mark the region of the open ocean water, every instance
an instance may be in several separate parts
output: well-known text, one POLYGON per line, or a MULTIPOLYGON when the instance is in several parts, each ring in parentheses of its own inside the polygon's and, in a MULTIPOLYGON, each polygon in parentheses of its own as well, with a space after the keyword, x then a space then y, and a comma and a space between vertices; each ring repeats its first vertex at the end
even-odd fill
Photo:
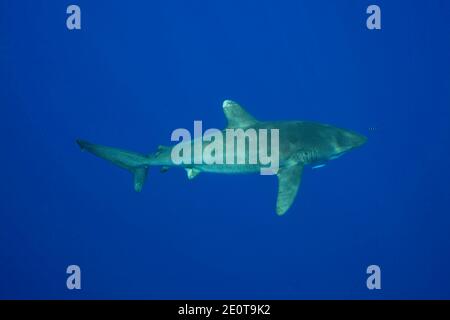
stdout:
POLYGON ((450 2, 446 0, 416 1, 299 1, 155 1, 88 1, 0 0, 0 182, 0 298, 17 299, 376 299, 450 299, 450 2), (202 174, 190 181, 183 170, 175 168, 163 174, 152 167, 142 193, 134 192, 131 174, 80 150, 74 141, 78 138, 148 154, 156 151, 158 145, 170 145, 170 135, 175 128, 193 129, 193 120, 202 120, 205 128, 223 128, 226 124, 221 105, 226 98, 240 102, 256 118, 266 120, 312 120, 352 130, 368 136, 367 144, 317 170, 305 169, 299 193, 291 209, 282 218, 275 214, 277 180, 275 176, 202 174), (73 3, 81 8, 81 30, 68 30, 66 8, 73 3), (381 8, 381 30, 368 30, 366 8, 373 3, 381 8), (81 290, 67 290, 67 266, 76 264, 81 270, 81 290), (378 265, 381 271, 381 289, 368 290, 366 283, 369 265, 378 265))

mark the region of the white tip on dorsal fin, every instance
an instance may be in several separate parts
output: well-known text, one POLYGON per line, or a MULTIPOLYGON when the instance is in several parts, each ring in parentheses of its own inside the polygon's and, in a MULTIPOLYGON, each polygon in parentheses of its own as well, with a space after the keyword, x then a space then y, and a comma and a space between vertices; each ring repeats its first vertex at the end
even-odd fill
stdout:
POLYGON ((224 100, 223 105, 224 113, 228 121, 227 128, 242 128, 250 126, 258 122, 255 118, 254 118, 248 113, 237 103, 233 101, 229 100, 224 100))

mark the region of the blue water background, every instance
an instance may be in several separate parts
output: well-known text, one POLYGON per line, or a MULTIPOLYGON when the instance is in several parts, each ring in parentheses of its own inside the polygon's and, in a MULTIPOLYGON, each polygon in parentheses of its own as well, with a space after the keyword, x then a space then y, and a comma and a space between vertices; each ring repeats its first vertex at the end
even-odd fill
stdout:
POLYGON ((102 298, 176 299, 284 299, 339 298, 365 299, 450 298, 450 156, 450 1, 439 1, 267 1, 136 1, 76 0, 82 11, 82 30, 70 31, 65 28, 67 1, 0 1, 0 298, 32 298, 91 299, 102 298), (368 144, 317 170, 306 169, 296 202, 283 218, 275 214, 277 182, 275 177, 202 174, 189 182, 184 171, 175 169, 163 174, 153 167, 142 194, 133 191, 131 174, 79 150, 74 141, 79 138, 145 153, 154 152, 159 144, 170 144, 171 131, 181 127, 193 130, 193 120, 202 120, 206 128, 223 128, 226 123, 221 106, 223 99, 235 99, 259 120, 313 120, 351 129, 369 136, 368 144), (366 27, 366 7, 377 3, 382 9, 382 31, 369 31, 366 27), (66 266, 78 264, 82 271, 82 290, 66 289, 66 266), (382 289, 370 291, 366 286, 366 268, 373 263, 382 269, 382 289))

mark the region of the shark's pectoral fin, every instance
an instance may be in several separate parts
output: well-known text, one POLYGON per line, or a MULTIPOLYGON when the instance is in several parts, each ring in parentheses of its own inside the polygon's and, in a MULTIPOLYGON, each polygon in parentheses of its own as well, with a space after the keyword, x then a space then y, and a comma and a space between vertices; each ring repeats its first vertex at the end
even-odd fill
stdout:
POLYGON ((280 168, 278 172, 278 180, 279 184, 278 189, 278 194, 276 211, 278 215, 282 215, 289 209, 293 202, 296 196, 301 180, 303 169, 303 164, 299 163, 289 167, 280 168))
POLYGON ((200 170, 192 168, 186 168, 187 175, 190 180, 195 178, 200 172, 200 170))
POLYGON ((225 100, 223 103, 223 107, 224 113, 228 121, 228 124, 227 128, 242 128, 250 126, 258 122, 255 118, 254 118, 247 112, 241 106, 235 102, 230 100, 225 100))

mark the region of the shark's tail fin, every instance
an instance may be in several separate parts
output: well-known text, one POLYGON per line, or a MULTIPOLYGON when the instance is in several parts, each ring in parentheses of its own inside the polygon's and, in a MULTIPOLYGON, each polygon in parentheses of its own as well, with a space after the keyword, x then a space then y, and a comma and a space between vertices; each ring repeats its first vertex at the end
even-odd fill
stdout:
POLYGON ((82 150, 86 150, 95 155, 111 162, 122 168, 126 169, 131 172, 134 176, 134 187, 135 191, 140 192, 142 189, 146 179, 148 171, 148 159, 145 155, 133 152, 110 147, 99 145, 93 144, 86 141, 80 140, 76 140, 77 144, 79 145, 82 150))

